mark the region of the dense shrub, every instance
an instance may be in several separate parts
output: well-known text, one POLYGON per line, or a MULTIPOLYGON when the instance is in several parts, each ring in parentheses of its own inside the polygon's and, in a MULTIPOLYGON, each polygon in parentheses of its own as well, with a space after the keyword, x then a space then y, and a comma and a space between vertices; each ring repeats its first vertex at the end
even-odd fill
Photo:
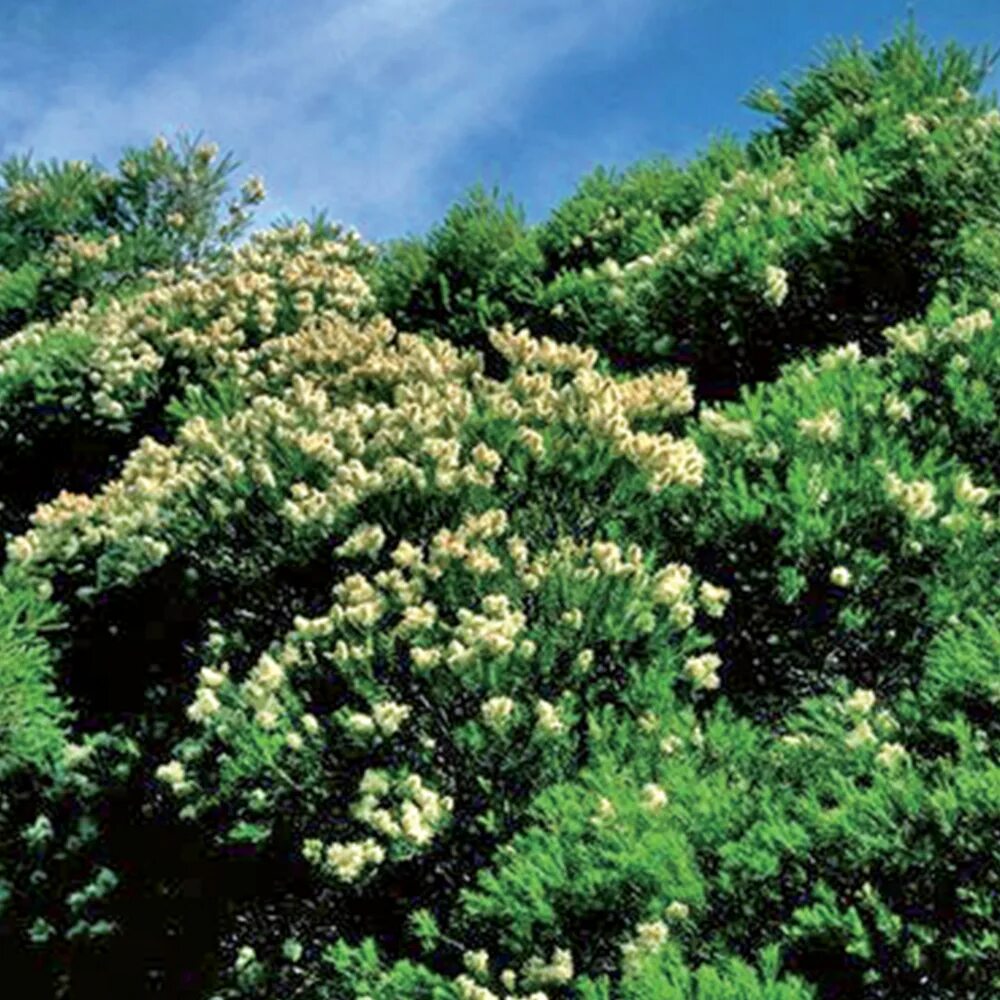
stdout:
POLYGON ((89 167, 9 161, 0 193, 0 456, 6 559, 0 575, 0 948, 30 995, 335 1000, 656 1000, 986 998, 1000 994, 999 585, 1000 246, 996 203, 1000 111, 976 94, 986 63, 952 46, 939 55, 906 30, 876 52, 836 46, 796 80, 748 99, 774 122, 744 144, 723 138, 685 167, 652 160, 619 174, 598 169, 540 226, 528 226, 515 202, 477 188, 427 235, 372 248, 324 218, 285 220, 232 249, 241 210, 221 226, 213 215, 229 165, 203 144, 127 151, 116 179, 89 167))
POLYGON ((488 193, 481 187, 474 187, 463 202, 456 204, 424 240, 410 238, 388 244, 376 270, 376 287, 385 311, 401 329, 416 331, 428 330, 462 344, 488 349, 486 334, 491 327, 500 325, 533 300, 542 258, 534 236, 525 224, 523 211, 509 198, 501 204, 498 190, 488 193))
POLYGON ((30 155, 11 157, 0 165, 0 334, 8 333, 33 320, 54 318, 80 296, 87 300, 140 279, 147 270, 210 260, 244 231, 250 221, 250 207, 264 198, 263 188, 258 178, 250 178, 229 202, 225 219, 220 219, 220 203, 236 165, 229 153, 217 161, 218 146, 180 135, 176 149, 161 135, 147 148, 127 148, 122 154, 116 175, 84 161, 32 163, 30 155))

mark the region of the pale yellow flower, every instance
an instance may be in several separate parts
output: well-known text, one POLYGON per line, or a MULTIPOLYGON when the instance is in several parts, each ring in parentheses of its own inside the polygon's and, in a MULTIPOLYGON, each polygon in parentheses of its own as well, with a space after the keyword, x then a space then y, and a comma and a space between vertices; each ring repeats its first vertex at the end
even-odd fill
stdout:
POLYGON ((786 271, 780 267, 769 265, 765 268, 765 291, 764 296, 765 300, 776 307, 781 305, 788 293, 788 276, 786 271))
POLYGON ((898 763, 906 759, 908 754, 903 744, 886 742, 882 744, 882 747, 876 755, 876 761, 883 766, 890 768, 894 767, 898 763))
POLYGON ((663 808, 668 802, 668 797, 666 792, 658 785, 654 783, 647 783, 642 790, 642 801, 643 807, 649 811, 657 811, 663 808))
POLYGON ((862 720, 847 736, 844 741, 848 747, 854 749, 868 743, 876 742, 876 736, 870 724, 867 720, 862 720))
POLYGON ((876 701, 876 694, 870 689, 857 688, 844 702, 844 706, 849 712, 864 715, 869 713, 874 706, 876 701))

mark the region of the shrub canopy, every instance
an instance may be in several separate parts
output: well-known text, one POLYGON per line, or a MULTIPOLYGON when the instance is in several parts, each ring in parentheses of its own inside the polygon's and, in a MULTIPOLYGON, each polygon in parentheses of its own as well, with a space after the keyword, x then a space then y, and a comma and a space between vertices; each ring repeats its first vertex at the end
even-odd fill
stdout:
POLYGON ((11 976, 39 996, 469 1000, 805 1000, 811 998, 991 997, 1000 994, 1000 671, 1000 532, 1000 109, 980 91, 991 58, 950 45, 936 52, 909 27, 876 51, 837 43, 799 77, 746 98, 770 120, 746 142, 721 137, 685 167, 658 160, 591 174, 541 225, 528 225, 516 201, 476 187, 426 236, 372 246, 324 217, 284 221, 235 244, 264 188, 252 178, 218 218, 233 162, 198 140, 126 150, 114 175, 88 164, 0 164, 0 516, 7 536, 0 585, 0 938, 11 976))

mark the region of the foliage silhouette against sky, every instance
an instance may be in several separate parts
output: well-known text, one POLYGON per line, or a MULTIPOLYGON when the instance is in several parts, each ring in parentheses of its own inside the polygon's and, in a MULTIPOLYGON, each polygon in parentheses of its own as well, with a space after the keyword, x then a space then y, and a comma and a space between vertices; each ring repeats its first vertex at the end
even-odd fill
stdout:
POLYGON ((235 153, 244 173, 262 174, 270 194, 257 223, 322 209, 372 240, 423 232, 476 181, 513 193, 524 205, 530 222, 539 220, 596 165, 624 167, 638 159, 663 154, 685 160, 722 129, 744 136, 763 121, 738 101, 760 81, 779 83, 834 36, 859 37, 868 47, 881 43, 912 9, 919 30, 937 45, 950 38, 967 45, 1000 44, 1000 6, 984 0, 849 0, 832 6, 791 0, 380 0, 241 0, 206 4, 192 0, 149 0, 141 4, 108 4, 95 0, 1 1, 5 27, 0 42, 0 157, 31 150, 36 158, 92 158, 111 166, 125 143, 147 144, 158 133, 199 132, 235 153))

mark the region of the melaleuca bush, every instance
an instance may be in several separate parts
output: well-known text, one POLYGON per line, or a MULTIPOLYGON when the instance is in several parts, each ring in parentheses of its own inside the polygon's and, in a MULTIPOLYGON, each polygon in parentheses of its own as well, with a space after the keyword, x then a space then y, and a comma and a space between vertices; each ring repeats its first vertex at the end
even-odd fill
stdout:
MULTIPOLYGON (((579 749, 575 723, 588 706, 615 699, 614 658, 617 646, 643 636, 650 652, 691 626, 695 610, 679 622, 675 608, 695 599, 696 582, 689 568, 675 563, 655 572, 637 545, 624 554, 613 541, 578 542, 564 536, 553 550, 533 552, 524 539, 510 535, 507 512, 497 508, 465 515, 457 529, 440 528, 425 548, 402 539, 377 571, 348 573, 333 589, 334 604, 320 617, 299 617, 280 645, 263 652, 242 681, 235 679, 227 662, 204 666, 187 714, 203 733, 186 740, 177 751, 189 763, 182 778, 164 764, 163 779, 178 788, 184 816, 220 808, 233 820, 282 825, 292 816, 306 857, 341 880, 351 882, 418 855, 438 839, 462 836, 449 822, 456 809, 467 815, 477 767, 493 775, 493 808, 515 809, 513 792, 554 781, 579 749), (469 603, 455 604, 459 593, 480 596, 469 603), (588 677, 588 690, 582 698, 577 678, 588 677), (602 648, 602 663, 595 662, 594 646, 602 648)), ((358 549, 353 540, 377 534, 366 524, 344 543, 360 562, 379 562, 379 549, 358 549)), ((729 594, 703 580, 701 592, 710 612, 729 594)), ((662 684, 675 679, 666 649, 662 684)), ((666 800, 658 788, 652 806, 666 800)))

